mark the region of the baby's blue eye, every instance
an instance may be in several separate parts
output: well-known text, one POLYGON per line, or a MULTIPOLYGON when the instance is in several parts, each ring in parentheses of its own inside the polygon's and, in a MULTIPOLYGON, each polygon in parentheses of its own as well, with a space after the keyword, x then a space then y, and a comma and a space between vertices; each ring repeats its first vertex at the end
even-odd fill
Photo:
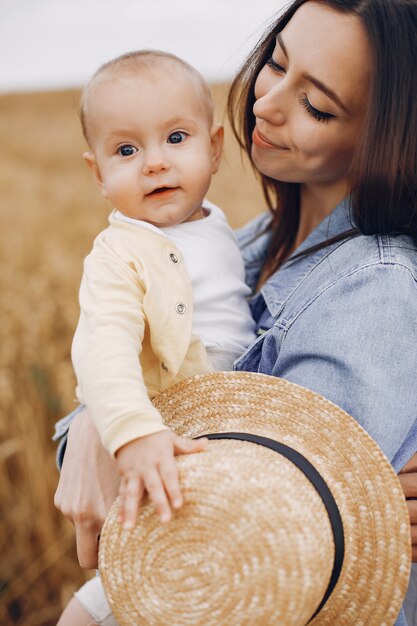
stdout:
POLYGON ((179 131, 177 131, 168 136, 168 143, 175 144, 181 143, 185 140, 187 136, 185 132, 179 131))
POLYGON ((133 146, 128 144, 126 145, 120 146, 118 149, 118 153, 122 156, 130 156, 134 154, 138 150, 133 146))

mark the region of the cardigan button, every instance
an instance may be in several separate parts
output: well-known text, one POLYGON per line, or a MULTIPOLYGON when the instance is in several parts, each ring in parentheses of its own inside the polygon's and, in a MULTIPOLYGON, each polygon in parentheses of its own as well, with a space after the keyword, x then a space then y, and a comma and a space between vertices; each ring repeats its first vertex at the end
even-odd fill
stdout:
POLYGON ((170 253, 170 258, 173 263, 178 263, 178 258, 174 253, 170 253))
POLYGON ((168 368, 164 362, 161 362, 161 368, 164 372, 168 372, 168 368))
POLYGON ((186 306, 182 303, 178 303, 176 306, 176 311, 179 315, 183 315, 186 311, 186 306))

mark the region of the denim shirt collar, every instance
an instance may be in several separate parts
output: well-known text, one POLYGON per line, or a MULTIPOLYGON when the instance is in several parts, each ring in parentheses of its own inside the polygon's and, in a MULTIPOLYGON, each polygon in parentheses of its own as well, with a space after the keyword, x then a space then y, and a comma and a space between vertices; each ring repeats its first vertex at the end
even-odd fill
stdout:
POLYGON ((293 259, 296 255, 318 244, 344 232, 354 227, 351 211, 349 197, 340 202, 335 208, 310 234, 293 253, 276 273, 272 275, 264 285, 258 295, 262 294, 266 304, 272 316, 277 317, 288 299, 314 267, 337 246, 340 242, 324 247, 319 250, 304 257, 293 259))

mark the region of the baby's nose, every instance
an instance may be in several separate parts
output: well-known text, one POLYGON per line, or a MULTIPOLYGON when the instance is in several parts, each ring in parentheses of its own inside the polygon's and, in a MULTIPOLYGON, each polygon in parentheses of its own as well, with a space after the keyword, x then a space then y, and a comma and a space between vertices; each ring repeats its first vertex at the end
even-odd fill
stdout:
POLYGON ((169 169, 169 164, 168 160, 165 155, 163 150, 158 148, 153 148, 146 151, 144 156, 143 173, 147 175, 154 173, 159 173, 162 171, 169 169))

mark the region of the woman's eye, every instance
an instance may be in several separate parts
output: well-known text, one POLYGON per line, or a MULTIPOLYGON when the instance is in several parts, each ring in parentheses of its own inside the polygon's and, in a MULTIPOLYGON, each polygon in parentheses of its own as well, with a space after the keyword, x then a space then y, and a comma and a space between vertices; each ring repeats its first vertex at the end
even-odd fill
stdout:
POLYGON ((119 154, 124 157, 130 156, 137 152, 137 150, 133 145, 127 144, 123 145, 118 148, 118 154, 119 154))
POLYGON ((320 122, 327 122, 330 118, 334 118, 335 115, 329 113, 323 112, 313 107, 306 96, 301 99, 301 103, 308 113, 315 119, 320 122))
POLYGON ((184 132, 180 131, 176 131, 176 132, 171 133, 168 138, 168 143, 174 144, 178 144, 186 140, 187 134, 184 132))
POLYGON ((278 73, 282 73, 285 72, 285 68, 284 68, 280 65, 271 57, 266 61, 266 65, 268 66, 274 71, 278 73))

